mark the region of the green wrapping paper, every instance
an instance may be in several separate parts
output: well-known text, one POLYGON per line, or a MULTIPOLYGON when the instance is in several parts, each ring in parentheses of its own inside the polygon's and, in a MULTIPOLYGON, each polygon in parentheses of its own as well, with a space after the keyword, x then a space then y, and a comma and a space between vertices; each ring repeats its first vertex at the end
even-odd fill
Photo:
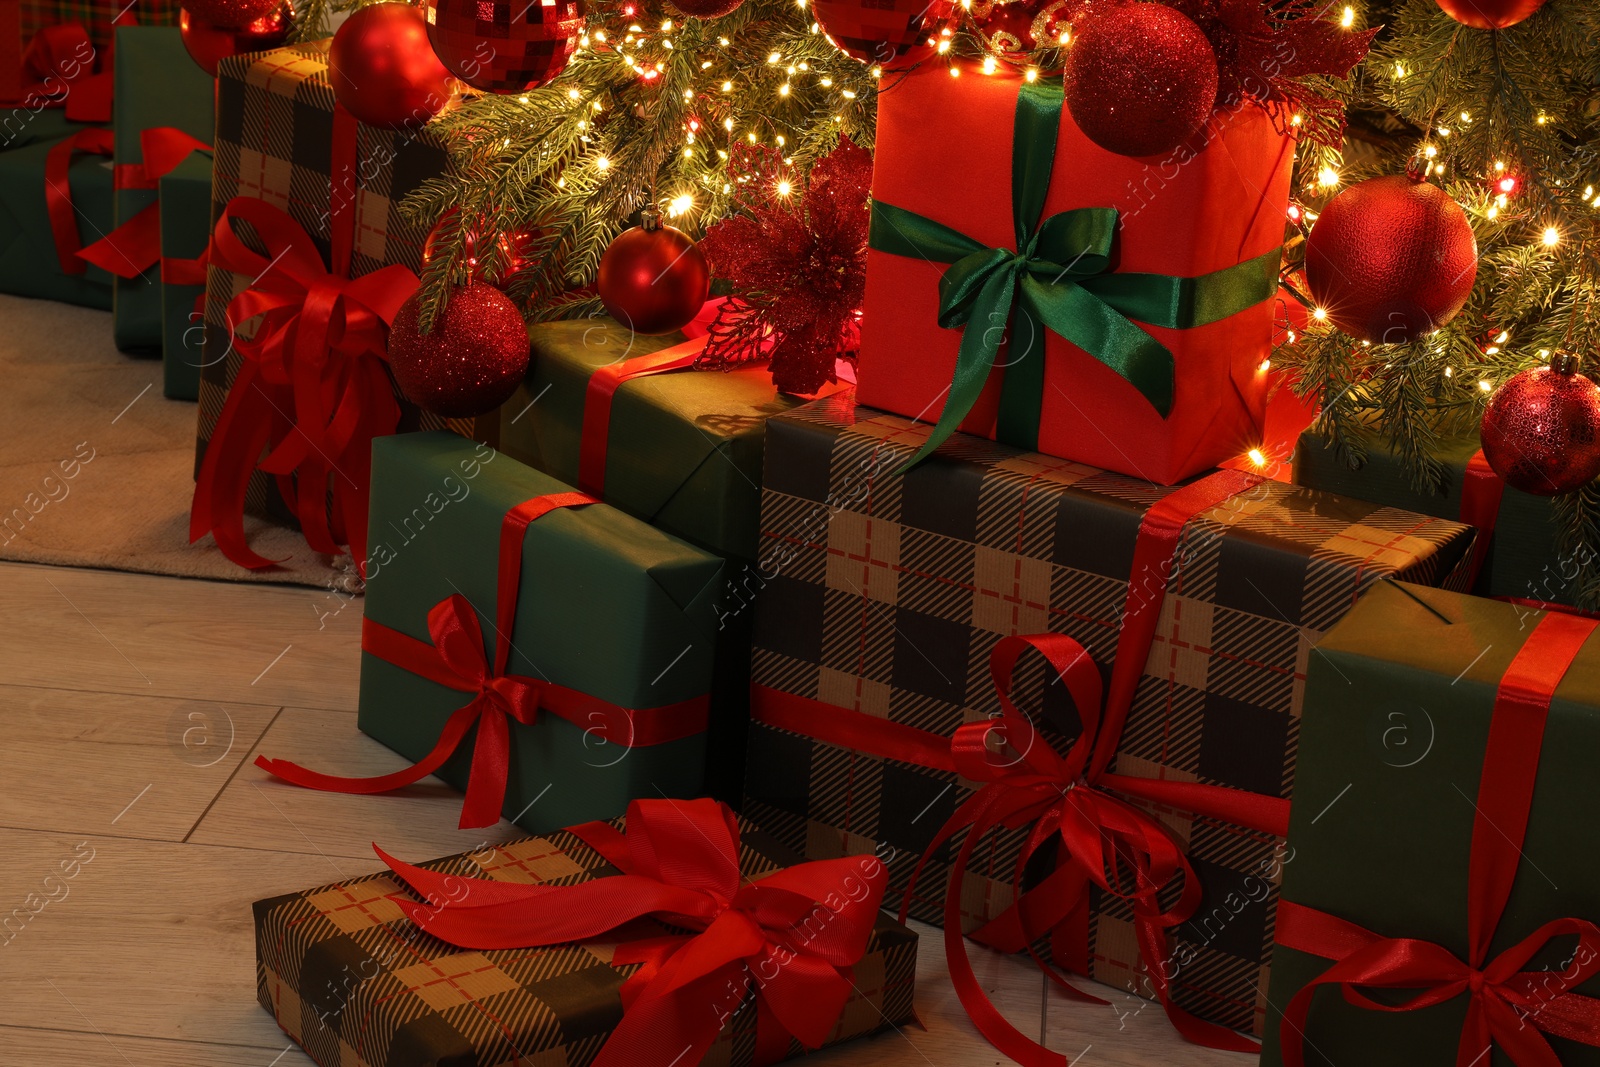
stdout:
MULTIPOLYGON (((63 273, 51 230, 46 198, 46 160, 55 141, 40 141, 0 153, 0 292, 59 301, 107 310, 112 307, 112 276, 101 268, 87 265, 84 273, 73 275, 63 273)), ((113 173, 110 161, 101 156, 79 154, 70 166, 69 183, 82 246, 95 242, 113 228, 113 173)))
MULTIPOLYGON (((631 709, 657 707, 703 697, 710 687, 716 621, 713 606, 721 587, 722 561, 602 504, 550 513, 528 526, 508 673, 543 679, 631 709)), ((497 553, 502 519, 511 507, 542 494, 572 491, 569 487, 470 440, 440 431, 379 438, 374 441, 366 619, 426 641, 428 613, 438 602, 458 592, 476 608, 487 641, 492 642, 498 578, 497 553)), ((554 714, 542 714, 532 726, 513 724, 509 782, 503 811, 533 833, 623 813, 630 798, 699 796, 705 772, 705 736, 629 748, 619 747, 554 714)), ((467 702, 467 697, 364 651, 357 725, 412 761, 431 751, 450 713, 467 702)), ((437 774, 464 789, 471 757, 471 736, 437 774)))
MULTIPOLYGON (((1315 648, 1308 667, 1294 803, 1281 897, 1355 923, 1380 936, 1422 938, 1467 957, 1469 850, 1496 689, 1540 613, 1442 590, 1386 581, 1374 587, 1315 648)), ((1593 753, 1600 750, 1600 644, 1591 639, 1564 677, 1551 703, 1522 858, 1507 907, 1489 947, 1490 960, 1553 918, 1600 918, 1600 865, 1595 864, 1595 827, 1600 825, 1600 793, 1594 789, 1593 753)), ((1359 1009, 1326 987, 1315 996, 1305 1033, 1306 1063, 1397 1067, 1449 1067, 1455 1063, 1468 999, 1464 995, 1421 1010, 1391 1013, 1359 1009)), ((1263 1065, 1281 1065, 1280 1014, 1304 985, 1327 969, 1330 961, 1277 945, 1273 955, 1263 1065)), ((1600 1049, 1551 1038, 1564 1067, 1600 1064, 1600 1049)), ((1560 968, 1571 953, 1570 939, 1556 941, 1528 969, 1560 968)), ((1514 1062, 1498 1050, 1477 1067, 1508 1067, 1514 1062)), ((1600 995, 1600 981, 1591 980, 1576 991, 1600 995)), ((1378 991, 1372 996, 1393 1002, 1401 996, 1378 991)))
MULTIPOLYGON (((212 160, 207 156, 196 152, 185 159, 178 167, 160 179, 159 190, 161 209, 161 258, 191 260, 205 253, 210 234, 212 160)), ((160 289, 163 318, 163 364, 165 396, 175 399, 197 401, 205 331, 202 310, 197 310, 197 301, 204 296, 205 285, 180 285, 164 281, 160 289)))
MULTIPOLYGON (((140 135, 146 128, 173 127, 210 144, 214 128, 214 82, 188 55, 176 26, 130 26, 117 29, 114 98, 115 164, 120 169, 143 162, 140 135)), ((118 349, 132 353, 159 354, 163 341, 163 313, 158 265, 133 278, 118 278, 114 281, 113 336, 118 349)), ((120 226, 159 198, 156 188, 118 188, 116 195, 116 223, 120 226)))
MULTIPOLYGON (((1354 470, 1338 456, 1332 443, 1313 428, 1300 436, 1294 459, 1294 479, 1298 484, 1438 517, 1461 519, 1462 488, 1467 464, 1480 445, 1475 435, 1447 438, 1440 443, 1435 453, 1444 465, 1448 480, 1442 495, 1416 490, 1392 443, 1380 437, 1372 442, 1365 465, 1354 470)), ((1575 606, 1578 561, 1558 554, 1551 500, 1505 488, 1490 551, 1473 591, 1480 595, 1517 598, 1575 606)))
POLYGON ((42 108, 35 110, 23 105, 16 105, 9 108, 0 107, 0 152, 42 142, 58 140, 80 130, 92 128, 92 124, 68 121, 63 108, 42 108))

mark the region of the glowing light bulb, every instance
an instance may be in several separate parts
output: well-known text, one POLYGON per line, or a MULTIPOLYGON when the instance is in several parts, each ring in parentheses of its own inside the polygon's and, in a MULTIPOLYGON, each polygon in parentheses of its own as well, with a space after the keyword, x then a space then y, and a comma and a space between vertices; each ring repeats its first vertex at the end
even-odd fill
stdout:
POLYGON ((596 159, 595 163, 596 169, 603 172, 609 169, 611 164, 609 158, 605 156, 601 156, 596 159))
POLYGON ((780 196, 788 196, 792 191, 792 184, 787 180, 779 180, 776 186, 776 190, 780 196))
POLYGON ((1560 237, 1559 231, 1553 226, 1545 228, 1542 237, 1542 241, 1545 246, 1549 247, 1553 247, 1559 243, 1560 237))
POLYGON ((1259 448, 1251 448, 1247 454, 1251 462, 1257 467, 1261 467, 1265 466, 1267 462, 1267 458, 1259 448))
POLYGON ((1353 26, 1355 18, 1355 11, 1351 6, 1345 6, 1341 14, 1340 23, 1341 27, 1348 29, 1353 26))
POLYGON ((1328 313, 1326 309, 1321 307, 1318 307, 1313 310, 1313 318, 1320 322, 1326 321, 1328 317, 1328 313))

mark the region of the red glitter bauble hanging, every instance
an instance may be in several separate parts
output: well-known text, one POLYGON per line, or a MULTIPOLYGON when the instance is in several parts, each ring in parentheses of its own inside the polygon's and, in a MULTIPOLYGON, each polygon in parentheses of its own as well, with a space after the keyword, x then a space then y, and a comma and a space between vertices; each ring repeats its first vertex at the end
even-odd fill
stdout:
POLYGON ((725 16, 738 8, 744 0, 671 0, 672 6, 685 15, 702 19, 707 19, 725 16))
POLYGON ((1074 25, 1073 41, 1066 66, 1066 102, 1076 124, 1091 141, 1109 151, 1128 156, 1147 156, 1168 152, 1200 131, 1213 111, 1218 85, 1218 67, 1212 46, 1196 24, 1184 15, 1159 3, 1135 2, 1090 11, 1074 25))
POLYGON ((822 30, 837 47, 855 59, 885 67, 909 65, 934 53, 939 33, 954 16, 954 4, 946 0, 814 0, 810 8, 822 30))
POLYGON ((1559 355, 1553 365, 1522 371, 1504 383, 1490 399, 1481 423, 1481 443, 1490 466, 1508 485, 1533 495, 1550 496, 1582 488, 1600 474, 1600 387, 1576 370, 1576 359, 1559 355))
POLYGON ((430 47, 426 21, 418 10, 406 3, 385 1, 355 10, 335 34, 328 56, 329 77, 336 99, 359 120, 373 126, 393 129, 424 126, 445 104, 450 96, 451 76, 430 47))
POLYGON ((179 26, 181 38, 190 56, 209 76, 216 77, 219 61, 236 55, 269 50, 281 46, 287 39, 293 25, 294 12, 288 0, 282 0, 277 9, 237 29, 217 26, 208 23, 186 8, 180 9, 179 26))
POLYGON ((1408 342, 1445 324, 1459 312, 1471 292, 1477 269, 1477 251, 1471 227, 1463 210, 1443 189, 1406 174, 1365 180, 1343 191, 1321 211, 1306 244, 1306 277, 1312 297, 1338 329, 1355 338, 1376 344, 1408 342))
MULTIPOLYGON (((463 249, 468 273, 471 281, 484 281, 496 287, 503 287, 513 275, 519 272, 532 256, 537 238, 537 231, 521 230, 501 234, 495 243, 500 250, 499 261, 501 265, 491 276, 481 263, 487 256, 487 249, 480 250, 480 235, 474 230, 468 230, 463 236, 463 249)), ((444 214, 431 230, 425 240, 421 257, 424 267, 432 261, 445 231, 455 227, 459 209, 452 208, 444 214)))
POLYGON ((190 0, 182 5, 182 10, 199 23, 218 29, 241 29, 260 19, 273 15, 280 7, 281 0, 190 0))
POLYGON ((616 236, 603 254, 598 271, 596 288, 609 315, 643 336, 669 333, 683 327, 700 311, 709 294, 710 276, 706 259, 693 240, 682 231, 647 219, 644 225, 633 227, 616 236))
POLYGON ((586 21, 582 0, 554 0, 550 2, 482 3, 478 0, 433 0, 428 10, 428 36, 437 57, 449 71, 476 89, 503 94, 518 94, 546 84, 562 72, 575 51, 586 21))
POLYGON ((1539 10, 1547 0, 1437 0, 1439 7, 1456 21, 1469 27, 1486 30, 1507 28, 1524 20, 1539 10))
POLYGON ((468 418, 491 412, 509 399, 528 372, 529 350, 525 321, 518 308, 499 290, 487 284, 474 283, 454 291, 443 311, 434 320, 432 333, 419 333, 419 308, 416 294, 406 301, 395 316, 388 340, 388 363, 402 394, 420 408, 446 418, 468 418))

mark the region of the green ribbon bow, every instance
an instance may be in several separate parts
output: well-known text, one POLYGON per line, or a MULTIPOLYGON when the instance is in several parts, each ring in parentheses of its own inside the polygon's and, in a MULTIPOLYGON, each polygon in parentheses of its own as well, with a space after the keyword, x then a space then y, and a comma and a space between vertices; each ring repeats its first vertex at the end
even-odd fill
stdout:
POLYGON ((1010 337, 998 417, 997 438, 1030 450, 1037 448, 1044 389, 1045 327, 1085 351, 1129 382, 1165 417, 1171 412, 1174 390, 1174 360, 1171 351, 1133 322, 1183 329, 1218 321, 1270 298, 1277 291, 1280 248, 1208 275, 1186 278, 1155 274, 1111 273, 1111 256, 1119 218, 1116 208, 1080 208, 1040 219, 1051 179, 1063 101, 1062 84, 1035 82, 1022 85, 1015 110, 1012 193, 1016 248, 991 248, 956 230, 911 211, 878 200, 873 201, 869 247, 897 255, 950 264, 940 279, 939 326, 963 330, 950 392, 929 440, 905 466, 913 467, 950 436, 971 411, 994 368, 1001 345, 1010 337))

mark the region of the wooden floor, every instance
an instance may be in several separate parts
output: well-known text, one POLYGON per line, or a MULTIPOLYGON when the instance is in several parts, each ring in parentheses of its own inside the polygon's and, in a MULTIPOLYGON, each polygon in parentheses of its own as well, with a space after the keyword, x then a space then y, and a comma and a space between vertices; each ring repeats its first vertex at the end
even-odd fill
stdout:
MULTIPOLYGON (((303 791, 269 780, 250 764, 258 750, 358 774, 394 769, 399 759, 355 730, 361 605, 315 589, 243 585, 0 563, 0 1045, 0 1067, 309 1067, 255 999, 250 901, 376 870, 372 841, 405 858, 420 859, 474 848, 485 833, 455 829, 460 797, 432 780, 403 797, 351 797, 303 791)), ((1174 1036, 1158 1007, 1106 988, 1107 1007, 1045 999, 1041 976, 1019 960, 973 948, 984 987, 1023 1031, 1043 1034, 1074 1067, 1165 1065, 1242 1067, 1253 1059, 1186 1046, 1174 1036)), ((808 1064, 955 1067, 1006 1063, 968 1024, 945 977, 939 932, 924 927, 917 1004, 927 1029, 910 1028, 811 1057, 808 1064)), ((518 835, 501 822, 497 840, 518 835)))

